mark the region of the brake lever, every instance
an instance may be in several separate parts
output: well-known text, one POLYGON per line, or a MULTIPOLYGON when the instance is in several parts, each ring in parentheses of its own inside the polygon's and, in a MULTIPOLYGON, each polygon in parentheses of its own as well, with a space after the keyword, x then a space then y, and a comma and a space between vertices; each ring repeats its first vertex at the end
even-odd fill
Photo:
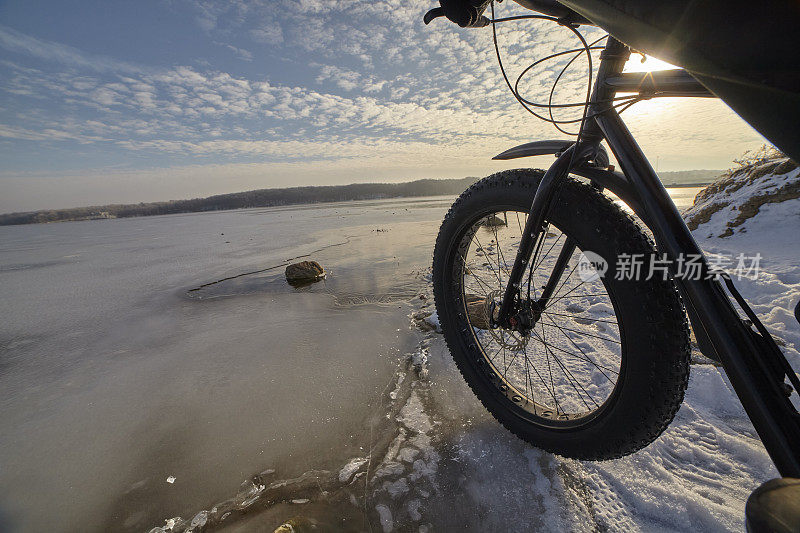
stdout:
POLYGON ((424 24, 427 25, 436 18, 445 16, 443 8, 439 7, 430 10, 424 15, 423 20, 424 24))
POLYGON ((491 24, 491 20, 487 17, 482 15, 473 23, 466 27, 474 28, 478 28, 485 27, 491 24))

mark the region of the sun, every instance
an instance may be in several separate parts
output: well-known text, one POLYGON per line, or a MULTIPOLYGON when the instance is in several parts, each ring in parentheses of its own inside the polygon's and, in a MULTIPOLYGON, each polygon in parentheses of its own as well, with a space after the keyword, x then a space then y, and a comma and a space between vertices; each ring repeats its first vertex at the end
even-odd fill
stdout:
POLYGON ((645 56, 645 61, 641 62, 641 56, 637 54, 631 56, 630 60, 625 64, 624 72, 648 72, 661 70, 676 69, 676 66, 661 60, 655 58, 651 56, 645 56))

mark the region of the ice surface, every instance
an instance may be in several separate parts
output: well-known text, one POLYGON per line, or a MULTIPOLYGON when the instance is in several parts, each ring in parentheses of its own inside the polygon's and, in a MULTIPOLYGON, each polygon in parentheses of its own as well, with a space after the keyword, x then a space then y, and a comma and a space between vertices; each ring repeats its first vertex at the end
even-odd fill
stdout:
POLYGON ((421 333, 408 327, 407 315, 417 306, 425 283, 418 270, 429 266, 431 242, 451 198, 429 200, 366 202, 0 228, 0 391, 0 465, 0 530, 6 522, 23 531, 68 530, 147 530, 171 516, 193 516, 210 503, 232 497, 242 480, 271 467, 290 478, 313 468, 340 468, 361 451, 370 438, 364 424, 383 400, 382 391, 397 369, 398 361, 417 345, 421 333), (281 268, 239 277, 311 253, 330 273, 328 279, 301 290, 287 286, 281 268), (232 278, 190 293, 193 288, 227 278, 232 278))

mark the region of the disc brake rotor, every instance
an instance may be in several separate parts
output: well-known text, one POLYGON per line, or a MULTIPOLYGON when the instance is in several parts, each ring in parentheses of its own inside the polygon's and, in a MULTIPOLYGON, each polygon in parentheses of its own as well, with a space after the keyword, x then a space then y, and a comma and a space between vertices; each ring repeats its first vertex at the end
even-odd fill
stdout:
POLYGON ((530 336, 517 332, 490 326, 489 318, 492 312, 497 306, 492 304, 498 301, 502 294, 501 290, 493 290, 483 298, 473 295, 467 295, 467 309, 471 325, 479 329, 487 330, 495 341, 505 349, 515 351, 524 350, 529 341, 530 336))

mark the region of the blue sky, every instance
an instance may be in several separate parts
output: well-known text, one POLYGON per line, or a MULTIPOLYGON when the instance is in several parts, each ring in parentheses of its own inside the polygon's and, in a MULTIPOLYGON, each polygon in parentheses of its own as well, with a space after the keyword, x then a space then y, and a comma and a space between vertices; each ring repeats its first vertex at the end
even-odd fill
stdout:
MULTIPOLYGON (((420 18, 433 1, 289 0, 36 1, 0 0, 0 212, 118 202, 133 202, 181 198, 267 187, 485 175, 506 167, 550 164, 548 159, 499 164, 489 158, 516 143, 561 136, 548 125, 529 118, 505 88, 494 58, 489 30, 462 30, 439 20, 425 28, 420 18)), ((646 152, 661 170, 727 167, 732 158, 764 142, 719 101, 669 100, 639 104, 624 115, 646 152)), ((511 71, 519 71, 533 58, 576 44, 568 31, 540 24, 517 24, 501 28, 501 39, 511 71)), ((541 94, 552 78, 553 65, 535 71, 528 87, 531 94, 541 94)), ((580 83, 576 77, 566 80, 561 95, 568 99, 580 93, 580 83)), ((504 2, 499 9, 508 14, 516 8, 504 2)))

